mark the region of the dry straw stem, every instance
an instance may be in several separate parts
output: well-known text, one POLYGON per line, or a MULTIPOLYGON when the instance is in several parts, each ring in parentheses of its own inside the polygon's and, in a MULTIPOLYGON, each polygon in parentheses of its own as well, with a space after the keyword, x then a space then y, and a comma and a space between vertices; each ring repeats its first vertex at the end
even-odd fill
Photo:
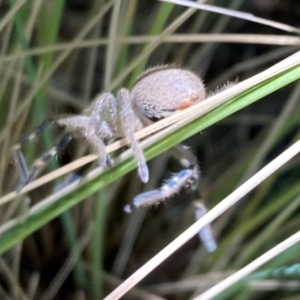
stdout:
POLYGON ((118 30, 119 20, 121 5, 121 0, 116 0, 114 5, 113 8, 112 15, 109 28, 109 33, 108 44, 106 50, 106 59, 104 79, 104 88, 106 89, 109 85, 110 82, 113 76, 113 71, 115 66, 116 60, 117 62, 116 55, 117 51, 116 50, 116 42, 118 30))
MULTIPOLYGON (((229 42, 238 43, 242 42, 247 43, 256 43, 282 45, 299 45, 299 37, 271 35, 223 34, 174 34, 176 35, 165 36, 160 42, 165 43, 208 42, 229 42)), ((280 29, 284 31, 299 33, 299 29, 288 25, 256 17, 251 14, 205 4, 197 3, 189 1, 171 0, 159 0, 172 3, 204 10, 227 15, 243 19, 262 24, 280 29)), ((80 48, 104 45, 108 45, 111 41, 111 39, 94 39, 96 40, 88 41, 78 40, 77 43, 69 43, 47 47, 43 47, 29 50, 21 53, 7 56, 2 56, 0 59, 0 63, 8 62, 17 59, 23 58, 27 56, 44 54, 45 53, 63 50, 72 50, 80 48)), ((134 36, 130 37, 114 37, 115 42, 120 43, 138 44, 143 43, 152 43, 157 41, 159 37, 155 36, 134 36)), ((0 23, 0 31, 26 1, 22 0, 16 4, 0 23)), ((86 27, 89 29, 83 31, 87 32, 90 28, 90 24, 86 27)), ((116 24, 117 22, 112 23, 116 24)))
MULTIPOLYGON (((219 43, 240 43, 259 44, 278 45, 282 46, 295 45, 300 45, 300 38, 296 36, 282 35, 252 34, 174 34, 166 37, 161 43, 212 43, 210 42, 219 43)), ((68 49, 73 43, 62 43, 57 45, 40 47, 34 48, 20 53, 3 56, 0 57, 0 64, 2 64, 27 57, 41 55, 47 53, 51 53, 68 49)), ((152 36, 143 35, 141 36, 119 37, 115 39, 117 44, 131 44, 133 45, 150 43, 156 40, 159 36, 151 35, 152 36)), ((100 39, 86 40, 76 45, 75 49, 103 46, 107 46, 110 39, 102 38, 100 39)))
MULTIPOLYGON (((252 190, 287 162, 300 152, 300 140, 299 140, 266 166, 238 188, 212 209, 198 221, 191 226, 183 233, 151 259, 132 275, 110 294, 104 300, 114 300, 119 299, 153 270, 184 244, 197 234, 200 230, 213 221, 241 199, 252 190)), ((222 284, 220 291, 224 289, 239 279, 241 275, 245 276, 265 262, 277 255, 300 240, 300 232, 299 232, 265 254, 259 259, 255 261, 247 267, 236 273, 239 274, 228 277, 234 279, 234 281, 226 281, 224 285, 222 284)), ((214 291, 216 287, 214 287, 210 292, 209 296, 216 295, 214 291)), ((211 299, 211 297, 207 297, 205 298, 196 298, 199 299, 211 299)))
MULTIPOLYGON (((268 69, 244 81, 239 83, 232 87, 203 101, 198 104, 186 109, 167 118, 153 124, 137 132, 134 137, 139 140, 149 136, 154 133, 158 133, 148 138, 142 143, 142 147, 145 147, 153 143, 188 123, 192 121, 231 99, 232 97, 236 96, 254 86, 299 64, 300 62, 300 51, 299 51, 268 69), (164 132, 158 132, 165 128, 164 132)), ((18 195, 26 193, 44 184, 73 171, 84 165, 97 159, 97 155, 88 155, 73 162, 38 179, 29 184, 18 194, 14 192, 9 193, 0 198, 0 206, 16 198, 18 195)), ((121 148, 128 144, 126 139, 122 139, 107 146, 107 153, 110 153, 121 148)), ((129 154, 123 156, 121 161, 127 158, 129 154)), ((128 152, 132 155, 131 151, 128 152)))
POLYGON ((52 280, 51 283, 44 294, 38 299, 43 300, 50 300, 54 299, 58 292, 61 287, 71 272, 79 258, 82 253, 87 246, 91 239, 94 228, 94 223, 90 223, 85 232, 82 234, 77 243, 78 243, 77 247, 73 248, 71 253, 66 260, 62 266, 60 270, 52 280))
MULTIPOLYGON (((201 275, 197 275, 190 277, 184 279, 180 281, 176 281, 169 283, 164 283, 147 286, 147 290, 160 295, 176 294, 177 293, 192 292, 198 289, 207 290, 215 284, 217 284, 222 280, 234 273, 233 271, 227 271, 221 272, 211 272, 201 275)), ((300 284, 298 280, 293 280, 285 281, 278 279, 279 280, 274 279, 258 280, 252 279, 242 283, 248 286, 246 287, 252 291, 278 291, 278 289, 283 290, 299 290, 300 284)))
POLYGON ((10 10, 2 19, 0 22, 0 33, 3 29, 8 24, 10 23, 14 16, 26 2, 26 0, 21 0, 17 2, 10 10))
MULTIPOLYGON (((70 104, 75 108, 80 109, 82 110, 86 108, 86 104, 82 103, 81 103, 80 99, 56 87, 49 85, 48 95, 51 100, 56 101, 60 103, 65 103, 70 104)), ((8 76, 14 78, 14 80, 19 80, 23 82, 21 83, 25 85, 31 87, 32 85, 28 78, 20 72, 19 73, 16 69, 4 64, 0 67, 0 71, 4 73, 8 76)), ((1 143, 5 135, 2 131, 1 133, 0 142, 1 143)), ((3 129, 6 130, 6 128, 3 129)), ((0 60, 1 62, 1 57, 0 60)))
POLYGON ((174 4, 176 4, 192 8, 194 8, 225 15, 246 20, 257 23, 262 24, 279 29, 285 31, 293 33, 300 33, 300 29, 292 26, 262 18, 257 17, 252 14, 233 10, 206 4, 203 4, 185 0, 159 0, 163 2, 168 2, 174 4))
MULTIPOLYGON (((245 267, 240 270, 219 283, 197 297, 193 300, 207 300, 211 299, 219 294, 228 288, 254 271, 267 262, 300 241, 300 231, 299 231, 293 235, 253 261, 245 267)), ((300 145, 299 140, 294 146, 299 142, 300 145)))

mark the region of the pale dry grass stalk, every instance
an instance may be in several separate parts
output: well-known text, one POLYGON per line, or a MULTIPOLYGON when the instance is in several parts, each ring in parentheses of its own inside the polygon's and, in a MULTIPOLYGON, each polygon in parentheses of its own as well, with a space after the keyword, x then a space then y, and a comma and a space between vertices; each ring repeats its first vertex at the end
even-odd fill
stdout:
POLYGON ((106 61, 105 68, 104 89, 108 87, 112 79, 113 75, 113 71, 116 63, 117 51, 117 46, 116 39, 117 41, 118 28, 120 27, 119 23, 121 4, 121 0, 115 0, 115 3, 113 8, 111 20, 110 19, 109 34, 108 43, 106 49, 106 61))
MULTIPOLYGON (((291 247, 300 241, 300 230, 293 235, 288 238, 253 261, 246 266, 227 278, 211 288, 194 299, 195 300, 209 300, 218 295, 225 290, 236 283, 241 280, 266 263, 283 252, 291 247)), ((300 142, 296 142, 299 144, 298 147, 300 147, 300 142)))
MULTIPOLYGON (((296 36, 282 35, 258 34, 198 34, 173 34, 164 38, 164 40, 160 43, 177 43, 181 44, 192 43, 236 43, 259 44, 286 46, 300 46, 300 38, 296 36)), ((2 64, 30 56, 34 56, 66 50, 70 47, 71 43, 62 43, 51 46, 36 47, 22 52, 18 54, 3 55, 0 59, 0 64, 2 64)), ((140 36, 120 37, 116 37, 116 44, 119 45, 127 44, 132 45, 136 45, 154 42, 158 37, 154 35, 149 36, 145 35, 140 36)), ((96 38, 92 40, 84 40, 73 49, 78 49, 102 46, 107 46, 110 40, 106 38, 96 38)))
POLYGON ((184 6, 189 7, 216 13, 233 17, 257 23, 266 25, 275 28, 285 31, 293 33, 300 33, 300 29, 289 25, 277 22, 262 18, 254 16, 253 14, 242 12, 237 11, 212 5, 206 4, 197 3, 192 1, 182 0, 161 0, 159 1, 166 2, 167 2, 184 6))
POLYGON ((60 270, 56 275, 54 279, 52 280, 50 285, 43 295, 38 299, 42 300, 52 300, 57 294, 62 285, 65 281, 67 277, 70 273, 74 267, 79 258, 89 242, 92 236, 92 233, 94 229, 94 225, 92 222, 87 228, 84 233, 80 236, 78 240, 78 244, 76 248, 74 247, 68 258, 65 261, 60 270))
MULTIPOLYGON (((95 67, 97 62, 98 48, 96 47, 91 47, 88 52, 86 75, 84 76, 83 95, 83 104, 86 106, 91 97, 92 93, 92 89, 94 78, 95 72, 95 67)), ((96 25, 94 29, 91 34, 92 40, 98 39, 98 38, 101 33, 103 24, 103 20, 100 20, 96 25)), ((92 12, 92 15, 96 13, 97 12, 97 8, 103 5, 103 1, 102 1, 95 2, 92 12)))
POLYGON ((4 27, 10 23, 14 16, 21 8, 26 2, 26 0, 19 0, 10 10, 2 19, 0 22, 0 33, 3 29, 4 27))

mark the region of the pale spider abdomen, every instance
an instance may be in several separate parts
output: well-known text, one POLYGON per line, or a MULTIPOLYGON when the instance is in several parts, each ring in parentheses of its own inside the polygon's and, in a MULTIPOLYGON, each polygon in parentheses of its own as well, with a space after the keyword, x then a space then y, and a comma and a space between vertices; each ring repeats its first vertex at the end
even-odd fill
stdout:
POLYGON ((131 92, 131 96, 134 110, 143 123, 147 124, 151 121, 156 121, 166 117, 178 111, 191 106, 205 99, 206 94, 204 85, 200 78, 195 74, 188 70, 170 66, 162 66, 153 68, 145 72, 136 82, 131 92))

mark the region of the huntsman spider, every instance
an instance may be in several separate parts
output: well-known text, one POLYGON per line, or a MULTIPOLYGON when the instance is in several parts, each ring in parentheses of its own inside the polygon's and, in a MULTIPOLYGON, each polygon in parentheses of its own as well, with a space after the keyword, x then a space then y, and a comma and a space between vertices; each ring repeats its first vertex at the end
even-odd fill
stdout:
MULTIPOLYGON (((189 70, 168 65, 153 67, 143 73, 136 81, 131 91, 124 88, 120 89, 116 98, 110 93, 104 93, 98 96, 89 108, 82 114, 78 115, 60 116, 46 120, 34 130, 21 138, 19 142, 13 148, 14 160, 20 176, 20 182, 16 189, 18 193, 26 185, 37 177, 44 166, 58 153, 64 150, 73 137, 82 136, 96 150, 100 166, 109 167, 113 163, 106 151, 106 145, 114 140, 126 137, 133 152, 134 158, 137 164, 139 177, 143 182, 147 182, 149 178, 149 172, 143 152, 134 136, 135 132, 152 123, 198 103, 206 98, 206 92, 203 82, 196 74, 189 70), (29 171, 20 147, 42 134, 45 130, 54 125, 64 128, 66 133, 57 145, 35 160, 29 171)), ((184 169, 175 174, 158 189, 142 193, 135 197, 132 203, 125 206, 124 210, 129 213, 134 209, 158 203, 173 196, 182 190, 194 184, 199 179, 199 169, 196 158, 187 148, 177 145, 174 154, 184 169)))

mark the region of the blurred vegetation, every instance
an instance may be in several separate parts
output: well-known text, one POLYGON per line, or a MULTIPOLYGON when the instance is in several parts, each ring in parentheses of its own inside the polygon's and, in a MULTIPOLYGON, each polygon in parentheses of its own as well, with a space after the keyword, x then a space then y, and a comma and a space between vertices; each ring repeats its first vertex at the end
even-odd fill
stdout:
MULTIPOLYGON (((197 156, 201 169, 200 194, 207 207, 211 208, 262 167, 299 139, 300 87, 298 82, 286 85, 299 77, 299 67, 279 78, 261 84, 260 88, 250 90, 200 119, 189 124, 147 149, 146 156, 153 159, 149 161, 151 180, 144 186, 139 182, 132 159, 123 161, 100 176, 50 202, 54 187, 65 179, 61 178, 40 187, 1 206, 0 249, 0 299, 101 299, 193 223, 192 195, 186 190, 170 201, 153 208, 126 215, 122 209, 137 193, 155 188, 179 168, 166 153, 157 156, 177 142, 189 137, 185 142, 197 156), (249 100, 259 90, 262 96, 249 100), (33 206, 34 214, 28 213, 33 206)), ((0 192, 3 196, 14 190, 18 181, 18 175, 13 164, 11 149, 24 133, 36 126, 43 120, 58 114, 80 113, 99 92, 106 90, 116 91, 123 86, 131 89, 137 76, 148 67, 172 63, 191 69, 204 79, 208 91, 212 91, 227 81, 244 80, 264 70, 298 50, 299 45, 280 46, 247 42, 246 34, 287 35, 287 33, 267 26, 208 12, 188 10, 182 7, 156 1, 120 0, 68 0, 47 1, 37 0, 0 0, 0 192), (176 41, 176 34, 186 37, 199 33, 208 35, 229 33, 245 35, 238 43, 212 43, 176 41), (174 39, 171 43, 165 37, 174 35, 174 39)), ((218 244, 218 250, 210 255, 196 237, 189 242, 143 280, 139 287, 126 295, 123 299, 190 299, 209 288, 232 272, 241 268, 297 231, 299 227, 299 156, 264 182, 240 203, 229 210, 211 225, 218 244)), ((217 299, 300 299, 299 268, 299 245, 296 245, 222 295, 217 299)), ((208 3, 254 14, 261 17, 299 27, 299 11, 296 0, 263 1, 215 0, 208 3)), ((57 143, 60 131, 55 128, 23 149, 29 165, 46 150, 57 143)), ((47 173, 91 152, 80 139, 74 141, 43 173, 47 173)), ((95 162, 89 169, 97 167, 95 162)))

